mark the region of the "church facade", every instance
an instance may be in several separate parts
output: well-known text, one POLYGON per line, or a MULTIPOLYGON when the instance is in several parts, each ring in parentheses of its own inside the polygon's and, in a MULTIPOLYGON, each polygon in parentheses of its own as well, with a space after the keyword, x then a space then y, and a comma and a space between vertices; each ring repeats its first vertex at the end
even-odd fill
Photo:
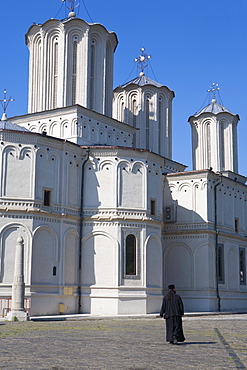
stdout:
POLYGON ((29 95, 28 114, 7 119, 5 114, 0 122, 0 170, 1 174, 0 193, 0 297, 2 316, 7 312, 6 302, 10 303, 14 269, 16 241, 20 235, 24 241, 25 298, 31 315, 86 313, 96 315, 143 314, 159 312, 164 292, 168 284, 174 283, 184 300, 186 311, 206 311, 247 309, 246 263, 247 209, 246 203, 247 195, 246 178, 238 174, 237 161, 237 126, 239 117, 214 101, 189 119, 192 135, 193 171, 185 171, 186 166, 172 160, 172 101, 175 95, 172 90, 148 78, 144 74, 113 90, 113 55, 118 42, 115 34, 99 24, 88 24, 71 12, 66 20, 50 19, 42 25, 36 24, 31 26, 26 36, 26 42, 30 50, 29 73, 29 95))

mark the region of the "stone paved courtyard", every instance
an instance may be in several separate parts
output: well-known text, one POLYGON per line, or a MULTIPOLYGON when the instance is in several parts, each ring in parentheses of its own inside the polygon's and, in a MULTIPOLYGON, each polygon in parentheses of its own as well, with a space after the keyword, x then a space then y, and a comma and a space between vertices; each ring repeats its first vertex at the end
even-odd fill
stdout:
POLYGON ((172 345, 165 342, 165 320, 158 318, 146 319, 90 319, 62 321, 28 322, 14 322, 0 321, 0 369, 44 369, 51 370, 84 369, 134 369, 138 370, 155 369, 246 369, 247 363, 247 314, 237 315, 190 317, 183 318, 184 332, 187 340, 182 344, 172 345))

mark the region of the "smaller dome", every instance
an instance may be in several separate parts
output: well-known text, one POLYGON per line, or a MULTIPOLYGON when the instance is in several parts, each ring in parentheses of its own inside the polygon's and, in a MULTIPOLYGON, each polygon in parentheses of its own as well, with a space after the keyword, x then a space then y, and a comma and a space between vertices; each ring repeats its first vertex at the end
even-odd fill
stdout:
POLYGON ((206 113, 211 113, 216 115, 222 113, 228 113, 234 116, 237 116, 238 119, 240 119, 238 114, 235 114, 231 112, 226 108, 222 105, 216 102, 214 98, 212 101, 212 102, 198 112, 194 114, 195 115, 189 117, 188 121, 190 121, 190 118, 193 117, 199 117, 201 114, 206 113))
POLYGON ((202 109, 202 110, 195 114, 195 116, 198 116, 203 113, 211 113, 216 114, 224 112, 230 113, 232 114, 229 110, 222 105, 214 101, 212 101, 212 102, 202 109))
POLYGON ((125 84, 120 86, 120 87, 124 88, 128 86, 128 85, 135 84, 140 86, 151 85, 158 87, 162 87, 163 86, 159 83, 149 78, 144 75, 140 75, 140 76, 133 79, 125 84))

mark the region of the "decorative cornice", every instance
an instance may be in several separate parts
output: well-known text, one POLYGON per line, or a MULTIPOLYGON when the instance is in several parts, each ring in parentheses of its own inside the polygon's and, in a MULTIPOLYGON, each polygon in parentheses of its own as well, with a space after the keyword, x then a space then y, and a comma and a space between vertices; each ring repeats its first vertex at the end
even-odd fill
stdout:
MULTIPOLYGON (((196 238, 205 237, 205 235, 208 237, 214 237, 216 232, 214 228, 213 229, 213 224, 208 224, 208 228, 207 225, 189 225, 185 228, 181 225, 180 227, 168 228, 163 229, 162 234, 162 235, 164 239, 177 238, 181 239, 182 238, 196 238)), ((225 231, 220 230, 218 234, 220 238, 223 238, 237 240, 247 243, 247 239, 246 239, 245 235, 241 235, 234 232, 234 230, 231 234, 231 230, 225 231)))
POLYGON ((111 211, 106 210, 102 211, 97 211, 97 210, 93 212, 84 212, 84 222, 93 221, 98 222, 96 221, 103 222, 121 222, 121 223, 125 221, 132 222, 136 222, 136 221, 145 223, 146 224, 155 224, 160 226, 158 227, 163 227, 163 222, 161 218, 153 218, 148 215, 147 212, 137 212, 131 210, 129 211, 121 211, 117 210, 111 211))
POLYGON ((35 219, 46 218, 47 214, 51 220, 57 219, 57 222, 59 222, 63 219, 79 220, 79 210, 73 210, 69 208, 61 207, 44 207, 37 203, 29 201, 30 202, 20 201, 5 201, 7 202, 2 201, 0 204, 0 216, 6 218, 31 218, 35 219))
POLYGON ((103 222, 105 221, 100 222, 94 221, 96 222, 90 222, 90 220, 86 221, 84 219, 83 224, 84 226, 95 227, 118 227, 133 228, 137 228, 142 229, 148 227, 149 227, 155 230, 161 230, 161 227, 153 225, 150 226, 149 224, 145 223, 139 223, 135 221, 137 220, 119 221, 115 221, 103 222))
POLYGON ((173 235, 165 236, 164 239, 166 240, 183 239, 193 239, 204 238, 208 238, 208 234, 203 234, 193 235, 189 234, 191 235, 185 235, 175 234, 177 235, 173 235))

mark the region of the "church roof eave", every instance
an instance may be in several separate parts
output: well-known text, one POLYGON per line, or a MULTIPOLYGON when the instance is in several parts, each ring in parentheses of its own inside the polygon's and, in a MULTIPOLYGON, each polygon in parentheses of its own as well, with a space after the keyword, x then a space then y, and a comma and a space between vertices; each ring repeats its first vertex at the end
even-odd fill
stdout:
POLYGON ((118 89, 125 89, 126 87, 135 86, 141 87, 148 86, 153 86, 159 88, 166 88, 173 96, 174 99, 175 95, 174 91, 170 89, 166 86, 159 83, 149 78, 144 75, 145 76, 139 76, 133 79, 126 83, 115 88, 114 91, 118 89))
POLYGON ((28 45, 27 38, 27 36, 30 32, 32 28, 37 27, 43 27, 49 23, 52 22, 56 21, 56 22, 65 24, 65 23, 73 21, 77 21, 85 23, 86 25, 91 27, 95 26, 95 27, 99 26, 109 33, 109 35, 113 36, 115 37, 116 45, 114 49, 114 52, 119 42, 116 34, 114 31, 110 31, 106 29, 106 27, 99 23, 89 23, 84 20, 80 18, 74 17, 76 18, 67 18, 60 20, 55 18, 51 18, 47 20, 43 23, 41 24, 33 22, 33 23, 29 28, 26 34, 25 35, 25 41, 26 45, 28 45))
POLYGON ((189 123, 192 118, 197 118, 202 115, 206 115, 210 114, 214 115, 218 115, 226 113, 230 114, 238 119, 239 122, 240 118, 238 114, 235 114, 231 112, 221 104, 214 102, 212 102, 198 112, 188 118, 188 121, 189 123))
POLYGON ((30 132, 29 130, 25 128, 20 126, 17 124, 15 124, 8 120, 0 120, 0 130, 3 131, 7 131, 24 132, 30 132))

